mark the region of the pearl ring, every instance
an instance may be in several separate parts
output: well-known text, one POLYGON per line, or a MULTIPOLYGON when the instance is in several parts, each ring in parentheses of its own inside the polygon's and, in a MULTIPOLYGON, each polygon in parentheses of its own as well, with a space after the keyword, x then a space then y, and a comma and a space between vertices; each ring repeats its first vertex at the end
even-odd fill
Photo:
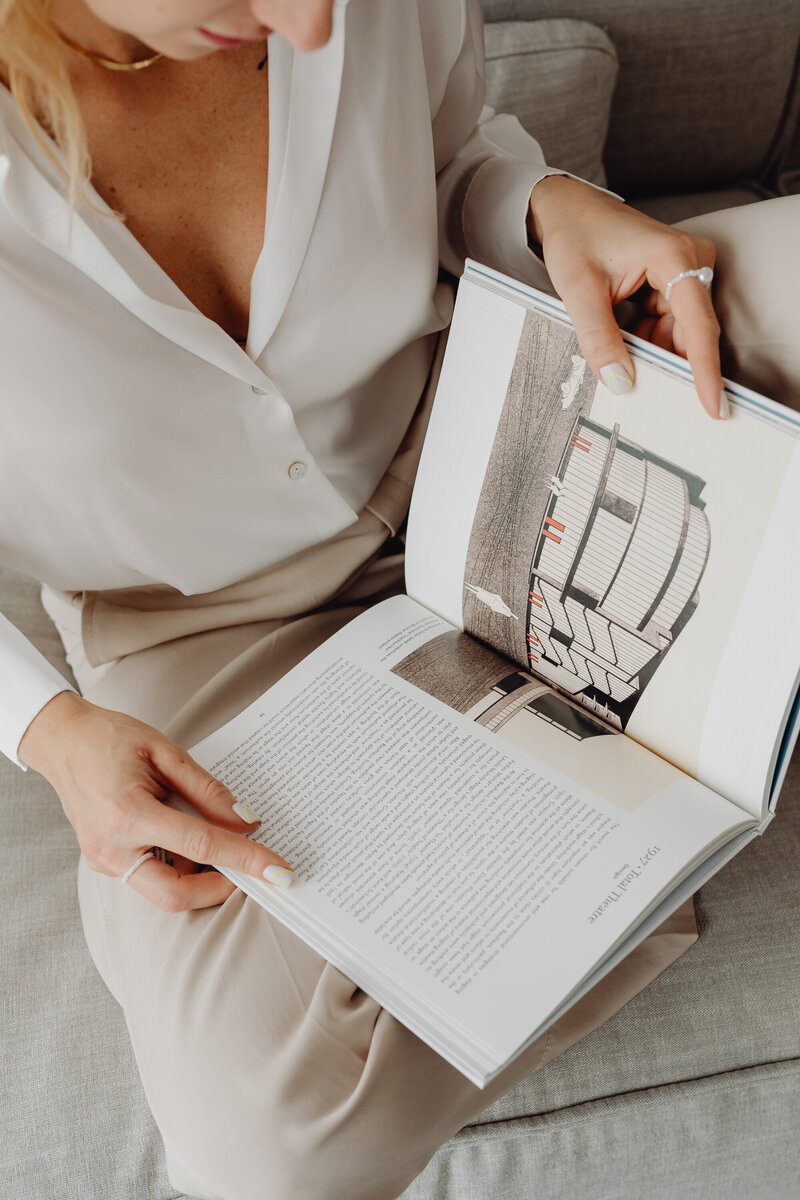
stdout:
POLYGON ((712 267, 704 266, 698 269, 690 269, 681 272, 666 284, 664 295, 666 301, 669 301, 671 289, 678 282, 684 279, 691 278, 696 278, 709 290, 714 276, 714 272, 712 267))

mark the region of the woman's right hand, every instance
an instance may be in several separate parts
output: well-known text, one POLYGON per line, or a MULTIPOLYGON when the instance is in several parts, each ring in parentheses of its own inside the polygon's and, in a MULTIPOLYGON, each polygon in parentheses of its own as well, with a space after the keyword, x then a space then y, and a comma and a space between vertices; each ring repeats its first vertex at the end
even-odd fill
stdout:
POLYGON ((220 865, 288 887, 292 875, 273 868, 291 870, 283 858, 242 835, 256 829, 257 822, 246 823, 233 809, 234 797, 223 784, 194 762, 187 752, 153 728, 125 714, 96 706, 67 690, 55 696, 28 726, 17 751, 22 761, 48 779, 57 792, 90 868, 102 874, 121 877, 141 855, 157 846, 187 862, 182 866, 150 858, 130 876, 130 886, 164 911, 177 912, 220 904, 234 892, 236 886, 217 871, 199 871, 197 864, 220 865), (199 815, 177 811, 164 802, 172 793, 184 798, 199 815))

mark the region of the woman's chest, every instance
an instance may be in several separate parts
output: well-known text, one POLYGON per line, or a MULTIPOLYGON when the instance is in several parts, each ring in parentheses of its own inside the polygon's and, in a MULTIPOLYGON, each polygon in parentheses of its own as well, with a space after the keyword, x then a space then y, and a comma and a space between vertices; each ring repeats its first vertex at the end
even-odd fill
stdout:
POLYGON ((268 152, 268 92, 266 71, 259 71, 251 46, 233 75, 229 69, 209 73, 203 83, 182 89, 174 83, 150 96, 139 93, 130 104, 116 91, 112 103, 83 105, 95 189, 114 210, 124 215, 128 230, 201 312, 238 340, 247 337, 251 277, 264 240, 268 152))

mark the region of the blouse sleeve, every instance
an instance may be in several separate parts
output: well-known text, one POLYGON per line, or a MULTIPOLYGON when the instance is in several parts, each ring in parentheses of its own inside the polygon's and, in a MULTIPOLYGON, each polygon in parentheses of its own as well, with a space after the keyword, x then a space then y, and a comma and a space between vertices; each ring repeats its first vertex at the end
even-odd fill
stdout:
POLYGON ((10 621, 0 613, 0 678, 4 682, 0 691, 0 751, 23 769, 27 769, 17 755, 19 744, 28 726, 45 705, 56 695, 63 691, 76 691, 72 686, 10 621))
POLYGON ((467 256, 538 287, 551 287, 541 259, 529 248, 526 221, 530 196, 534 185, 549 174, 571 174, 547 165, 540 147, 513 116, 498 114, 484 105, 485 79, 483 24, 478 0, 445 0, 454 21, 459 8, 460 32, 457 51, 432 122, 436 159, 441 265, 454 274, 460 274, 467 256))

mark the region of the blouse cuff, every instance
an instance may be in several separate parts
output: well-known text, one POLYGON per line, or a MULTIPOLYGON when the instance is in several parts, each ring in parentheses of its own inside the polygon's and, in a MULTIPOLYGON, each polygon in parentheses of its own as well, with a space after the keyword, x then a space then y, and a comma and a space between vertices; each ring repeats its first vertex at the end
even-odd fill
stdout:
POLYGON ((62 692, 76 690, 44 657, 11 622, 0 614, 0 677, 3 681, 0 696, 0 751, 25 771, 27 767, 18 756, 19 743, 32 721, 52 698, 62 692))

